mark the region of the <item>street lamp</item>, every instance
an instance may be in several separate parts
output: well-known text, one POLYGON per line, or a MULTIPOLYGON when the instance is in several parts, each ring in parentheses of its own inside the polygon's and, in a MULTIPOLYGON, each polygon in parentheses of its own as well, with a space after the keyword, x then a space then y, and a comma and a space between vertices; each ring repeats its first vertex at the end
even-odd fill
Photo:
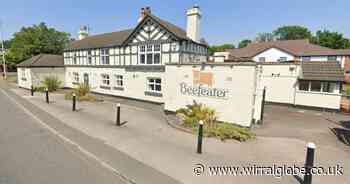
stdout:
POLYGON ((7 76, 6 70, 6 66, 5 53, 4 43, 3 34, 3 25, 1 19, 0 21, 0 27, 1 43, 1 49, 2 47, 1 51, 3 63, 2 62, 3 68, 3 74, 5 80, 7 76))

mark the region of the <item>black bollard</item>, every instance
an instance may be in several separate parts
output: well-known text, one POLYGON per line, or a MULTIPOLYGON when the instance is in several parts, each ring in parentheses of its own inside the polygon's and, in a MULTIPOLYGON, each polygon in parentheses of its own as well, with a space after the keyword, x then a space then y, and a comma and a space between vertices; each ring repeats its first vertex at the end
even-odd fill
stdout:
POLYGON ((199 124, 198 137, 197 152, 199 154, 203 153, 202 152, 202 147, 203 131, 203 121, 201 120, 200 119, 199 124))
POLYGON ((46 99, 46 103, 50 104, 49 103, 49 92, 47 88, 45 89, 46 99))
POLYGON ((116 124, 117 126, 121 126, 120 117, 120 103, 118 103, 117 106, 117 111, 116 120, 116 124))
POLYGON ((263 124, 264 114, 265 99, 266 93, 266 87, 264 87, 262 96, 261 107, 260 122, 260 124, 263 124))
POLYGON ((31 96, 34 96, 34 88, 32 84, 31 87, 31 96))
POLYGON ((304 183, 302 184, 311 184, 312 182, 312 176, 311 169, 313 168, 314 164, 314 156, 316 147, 314 143, 308 143, 307 146, 307 151, 305 164, 305 168, 304 183))
POLYGON ((76 111, 76 95, 74 92, 72 95, 72 111, 76 111))

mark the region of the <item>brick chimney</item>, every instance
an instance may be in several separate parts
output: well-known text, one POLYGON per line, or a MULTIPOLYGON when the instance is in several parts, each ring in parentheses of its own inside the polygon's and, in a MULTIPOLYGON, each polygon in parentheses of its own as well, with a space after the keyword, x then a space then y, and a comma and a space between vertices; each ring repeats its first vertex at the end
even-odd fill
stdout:
POLYGON ((148 7, 141 8, 139 20, 138 18, 138 22, 141 22, 147 14, 151 14, 151 8, 147 6, 148 7))

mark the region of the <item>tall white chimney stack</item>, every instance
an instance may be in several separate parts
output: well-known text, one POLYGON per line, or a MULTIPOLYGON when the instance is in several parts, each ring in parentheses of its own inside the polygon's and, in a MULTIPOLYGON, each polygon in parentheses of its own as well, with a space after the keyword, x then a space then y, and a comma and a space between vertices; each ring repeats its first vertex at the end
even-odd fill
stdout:
POLYGON ((189 9, 187 12, 187 37, 191 38, 193 41, 200 42, 200 24, 201 14, 202 16, 200 9, 198 5, 194 5, 193 8, 189 9))
POLYGON ((89 33, 89 29, 88 26, 81 26, 79 31, 78 34, 78 40, 81 40, 87 37, 88 37, 89 33))

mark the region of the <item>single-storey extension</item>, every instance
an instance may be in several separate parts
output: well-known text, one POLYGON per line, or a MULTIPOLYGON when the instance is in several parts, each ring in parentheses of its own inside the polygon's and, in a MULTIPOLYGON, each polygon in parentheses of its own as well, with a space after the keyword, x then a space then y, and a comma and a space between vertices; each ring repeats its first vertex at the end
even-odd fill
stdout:
POLYGON ((53 76, 57 77, 60 81, 65 82, 65 69, 63 61, 63 56, 59 55, 43 54, 38 55, 28 59, 17 65, 17 74, 18 86, 23 88, 30 89, 33 85, 33 87, 37 87, 42 86, 42 83, 47 76, 53 76))

